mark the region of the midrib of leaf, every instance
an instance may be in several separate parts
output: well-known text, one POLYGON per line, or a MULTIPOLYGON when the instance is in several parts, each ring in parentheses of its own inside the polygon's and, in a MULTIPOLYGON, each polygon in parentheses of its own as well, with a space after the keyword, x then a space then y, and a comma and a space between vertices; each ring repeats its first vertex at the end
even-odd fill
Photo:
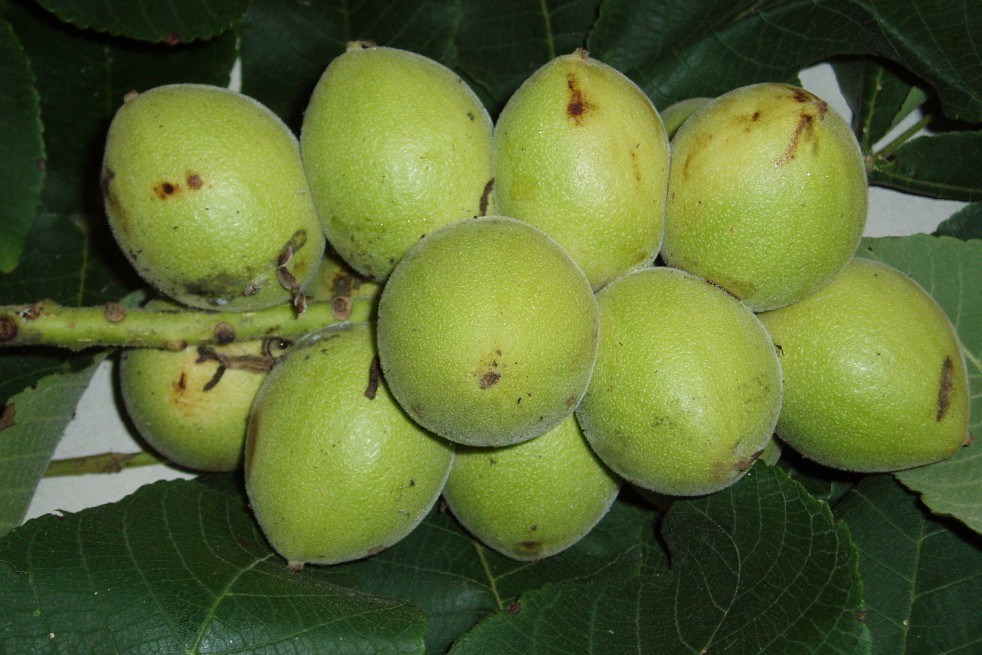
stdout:
MULTIPOLYGON (((274 552, 269 552, 264 557, 256 558, 246 566, 239 567, 234 576, 230 577, 219 593, 214 595, 213 601, 202 619, 200 628, 191 646, 188 650, 189 655, 198 653, 202 642, 217 613, 222 602, 231 595, 231 589, 246 572, 250 571, 261 563, 268 561, 276 556, 274 552)), ((188 565, 180 546, 173 538, 173 531, 168 523, 164 525, 176 553, 180 559, 181 563, 192 579, 203 588, 208 588, 196 576, 192 567, 188 565)), ((207 528, 202 522, 202 512, 198 511, 198 528, 202 534, 207 534, 207 528)), ((230 533, 234 530, 229 521, 229 516, 226 512, 226 524, 230 533)), ((214 553, 209 544, 209 549, 218 559, 225 561, 218 553, 214 553)), ((170 516, 165 512, 165 521, 169 521, 170 516)))
MULTIPOLYGON (((962 346, 962 351, 967 361, 973 365, 977 371, 982 372, 982 361, 977 357, 966 347, 962 346)), ((972 398, 978 397, 978 395, 973 395, 972 398)))
MULTIPOLYGON (((130 539, 130 532, 127 526, 130 514, 128 510, 123 513, 122 525, 120 529, 127 552, 136 572, 139 576, 140 580, 157 609, 157 613, 161 618, 160 622, 166 625, 171 634, 174 643, 180 643, 179 635, 176 634, 172 623, 166 620, 167 613, 165 609, 158 599, 153 586, 147 579, 141 566, 140 565, 143 560, 135 551, 130 539)), ((171 534, 171 530, 167 529, 168 534, 171 534)))
MULTIPOLYGON (((718 604, 714 599, 713 604, 721 611, 721 617, 701 648, 697 649, 684 641, 681 634, 679 634, 680 643, 684 644, 695 652, 702 653, 707 653, 714 642, 722 626, 738 598, 735 594, 731 596, 725 607, 718 604)), ((734 552, 740 552, 739 546, 735 541, 731 532, 721 525, 706 512, 704 508, 699 507, 698 512, 715 526, 721 534, 725 534, 731 547, 734 552)), ((734 589, 739 589, 743 578, 741 557, 737 556, 734 589)), ((676 626, 681 625, 681 621, 676 621, 676 626)))
POLYGON ((231 588, 239 579, 242 575, 251 570, 256 566, 261 563, 271 559, 275 556, 271 553, 264 557, 254 560, 249 566, 241 568, 234 576, 229 579, 220 592, 216 594, 213 602, 203 618, 201 627, 189 651, 190 654, 196 654, 207 631, 215 617, 220 604, 231 594, 231 588))
POLYGON ((551 60, 556 57, 553 32, 551 22, 551 15, 549 11, 545 0, 540 0, 540 11, 543 17, 548 55, 551 60))
MULTIPOLYGON (((902 635, 902 652, 898 655, 904 655, 907 651, 909 628, 909 620, 912 614, 917 595, 915 589, 918 568, 924 539, 924 525, 922 521, 917 539, 913 539, 905 533, 904 529, 893 521, 890 516, 886 515, 877 504, 872 502, 862 490, 856 490, 855 493, 870 507, 883 518, 886 523, 899 535, 912 541, 915 547, 915 555, 911 562, 911 569, 908 573, 898 571, 877 559, 877 565, 888 571, 905 582, 910 590, 905 615, 898 626, 902 635)), ((876 611, 881 618, 897 626, 893 618, 876 611)), ((868 554, 861 554, 861 557, 868 557, 868 554)))
MULTIPOLYGON (((90 593, 94 594, 98 591, 92 586, 92 572, 90 568, 86 551, 80 533, 83 522, 79 521, 76 525, 76 541, 78 545, 79 558, 85 573, 86 582, 90 593)), ((99 619, 103 627, 104 634, 108 636, 114 653, 119 653, 119 649, 115 639, 115 635, 105 618, 103 613, 99 610, 99 619)))
POLYGON ((910 594, 905 615, 901 622, 902 648, 901 655, 905 654, 908 650, 910 623, 910 618, 913 613, 913 609, 918 595, 916 589, 920 558, 925 537, 922 525, 919 536, 915 543, 915 555, 913 559, 912 571, 909 580, 910 594))
MULTIPOLYGON (((886 169, 876 169, 880 176, 879 183, 883 186, 891 186, 904 191, 910 188, 930 191, 932 195, 942 196, 942 192, 954 190, 962 193, 975 191, 972 187, 928 181, 907 175, 891 172, 886 169), (900 184, 905 182, 907 186, 900 184)), ((924 195, 922 191, 917 195, 924 195)))
POLYGON ((496 579, 492 572, 485 556, 485 548, 475 540, 472 544, 476 552, 488 582, 490 590, 493 596, 498 609, 503 609, 504 605, 497 588, 496 579))
POLYGON ((881 82, 885 75, 885 68, 878 67, 874 76, 876 82, 873 86, 873 90, 869 98, 864 98, 864 104, 871 109, 868 111, 860 112, 865 114, 862 128, 860 134, 863 141, 864 151, 869 153, 873 144, 869 142, 869 131, 873 121, 874 110, 876 106, 876 101, 882 88, 881 82))

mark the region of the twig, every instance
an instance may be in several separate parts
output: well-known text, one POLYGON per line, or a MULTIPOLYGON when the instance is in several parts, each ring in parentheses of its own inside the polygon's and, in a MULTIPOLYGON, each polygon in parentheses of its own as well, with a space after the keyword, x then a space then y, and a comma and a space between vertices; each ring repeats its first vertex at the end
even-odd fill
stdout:
POLYGON ((165 462, 149 452, 123 453, 108 452, 93 455, 53 460, 48 465, 44 477, 56 477, 93 474, 118 473, 124 469, 163 463, 165 462))
POLYGON ((117 303, 91 307, 66 307, 50 301, 42 301, 30 305, 0 306, 0 348, 33 345, 44 345, 79 350, 95 346, 147 347, 180 350, 192 345, 222 344, 271 338, 292 338, 346 321, 368 320, 368 303, 364 303, 366 311, 347 316, 339 316, 334 302, 309 303, 304 313, 299 317, 291 304, 282 304, 264 310, 245 312, 216 312, 186 309, 127 309, 117 303))

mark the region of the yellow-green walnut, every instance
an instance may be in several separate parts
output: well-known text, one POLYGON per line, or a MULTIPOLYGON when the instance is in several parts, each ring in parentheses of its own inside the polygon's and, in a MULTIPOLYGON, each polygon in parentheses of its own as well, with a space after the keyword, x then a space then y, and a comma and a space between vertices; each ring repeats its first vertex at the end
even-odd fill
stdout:
POLYGON ((804 89, 783 84, 765 83, 740 87, 701 106, 681 125, 672 140, 672 160, 662 256, 667 264, 695 273, 728 290, 757 312, 793 303, 816 291, 844 267, 858 246, 866 222, 868 189, 863 156, 848 123, 821 99, 804 89))
POLYGON ((411 249, 396 267, 382 291, 378 311, 378 343, 381 366, 392 393, 415 421, 436 433, 458 443, 480 446, 504 446, 542 435, 571 413, 587 388, 596 356, 598 331, 596 301, 586 276, 561 247, 538 228, 511 218, 490 216, 459 221, 432 233, 411 249))
POLYGON ((453 459, 453 445, 423 430, 400 409, 379 375, 373 331, 370 323, 355 323, 309 335, 289 349, 277 362, 258 393, 248 427, 245 461, 246 492, 258 523, 273 548, 295 569, 307 563, 332 564, 370 556, 406 537, 426 515, 440 495, 453 459))
POLYGON ((316 270, 323 254, 324 238, 306 182, 297 139, 276 115, 252 98, 223 88, 197 84, 165 85, 128 96, 114 116, 107 135, 101 177, 105 206, 112 232, 128 260, 148 283, 177 302, 203 309, 254 310, 291 300, 316 270))
POLYGON ((491 164, 490 160, 491 118, 477 96, 460 76, 435 60, 400 49, 372 46, 356 42, 328 65, 315 88, 305 112, 300 139, 303 158, 313 198, 330 244, 356 271, 373 280, 383 281, 406 251, 424 235, 451 221, 490 213, 491 164))
POLYGON ((883 263, 858 258, 851 261, 840 275, 817 293, 794 305, 759 314, 777 346, 785 378, 785 397, 776 430, 782 440, 808 458, 830 467, 863 472, 895 471, 935 462, 949 457, 969 440, 970 393, 967 372, 958 337, 946 313, 926 291, 904 273, 883 263))
POLYGON ((491 148, 496 212, 532 223, 554 238, 584 270, 594 290, 627 271, 653 262, 661 244, 669 168, 669 142, 659 114, 642 90, 616 69, 579 51, 555 58, 533 73, 510 98, 496 121, 491 148))
POLYGON ((127 413, 141 437, 156 451, 175 464, 198 471, 230 471, 241 467, 247 425, 253 402, 275 355, 261 342, 244 342, 219 346, 189 347, 177 352, 151 348, 124 349, 120 359, 119 372, 121 394, 127 413))
POLYGON ((597 294, 601 320, 599 354, 591 383, 576 413, 589 443, 605 463, 630 483, 662 494, 687 496, 711 493, 735 483, 764 452, 772 438, 782 399, 781 371, 773 343, 760 321, 749 309, 725 291, 677 268, 657 267, 631 273, 607 285, 597 294))
POLYGON ((583 436, 575 417, 571 415, 548 432, 530 441, 499 448, 459 447, 443 493, 448 506, 461 524, 487 546, 513 559, 531 561, 551 556, 573 546, 601 520, 617 497, 621 481, 595 455, 583 436))

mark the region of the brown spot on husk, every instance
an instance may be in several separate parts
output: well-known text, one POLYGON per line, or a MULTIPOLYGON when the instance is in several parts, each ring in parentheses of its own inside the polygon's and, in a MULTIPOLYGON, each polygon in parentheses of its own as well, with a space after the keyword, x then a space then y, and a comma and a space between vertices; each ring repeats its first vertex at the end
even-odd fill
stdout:
POLYGON ((577 125, 582 125, 583 117, 588 110, 592 109, 593 105, 587 101, 579 85, 578 79, 574 73, 567 73, 567 86, 570 94, 570 98, 567 104, 566 109, 567 118, 571 120, 577 125))
POLYGON ((186 180, 188 187, 193 190, 196 190, 201 188, 203 184, 201 177, 196 173, 189 173, 186 180))
POLYGON ((494 385, 499 381, 501 376, 499 372, 493 371, 487 371, 480 379, 479 385, 481 389, 486 389, 494 385))
POLYGON ((489 179, 484 188, 479 203, 479 216, 485 216, 489 207, 490 195, 493 189, 495 181, 494 177, 489 179))
POLYGON ((640 143, 630 150, 630 156, 633 175, 637 182, 642 182, 642 175, 638 159, 638 150, 640 143))
POLYGON ((372 358, 369 370, 369 378, 368 385, 364 393, 365 396, 370 400, 374 400, 382 377, 382 372, 378 356, 377 355, 372 358))
POLYGON ((539 551, 542 547, 542 543, 540 541, 530 540, 526 540, 518 543, 518 545, 521 549, 530 553, 535 553, 539 551))
POLYGON ((174 386, 179 393, 183 393, 186 389, 187 385, 187 377, 185 372, 181 372, 180 376, 178 380, 174 386))
POLYGON ((954 365, 950 356, 946 356, 941 369, 939 392, 937 402, 937 406, 936 421, 940 422, 945 416, 950 406, 952 390, 954 385, 953 376, 954 365))
POLYGON ((827 103, 804 90, 796 89, 792 98, 797 102, 811 104, 817 110, 817 114, 807 110, 802 111, 785 153, 775 162, 775 166, 781 166, 787 164, 795 158, 798 148, 803 138, 807 136, 813 129, 815 124, 823 120, 828 111, 827 103))
POLYGON ((2 413, 0 413, 0 431, 10 427, 11 427, 15 424, 16 412, 16 407, 14 403, 6 404, 2 413))
POLYGON ((180 190, 180 186, 170 182, 165 181, 155 186, 154 189, 155 194, 161 199, 166 199, 175 194, 180 190))

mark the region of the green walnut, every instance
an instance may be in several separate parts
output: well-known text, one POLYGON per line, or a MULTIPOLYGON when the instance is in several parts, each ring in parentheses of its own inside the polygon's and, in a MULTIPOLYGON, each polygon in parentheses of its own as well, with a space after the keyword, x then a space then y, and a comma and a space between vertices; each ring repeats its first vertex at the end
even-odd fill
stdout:
POLYGON ((400 49, 372 46, 357 42, 330 63, 316 85, 305 112, 300 137, 302 153, 312 195, 329 242, 345 261, 361 274, 376 281, 383 281, 406 251, 424 235, 451 221, 489 213, 491 176, 490 149, 492 121, 484 105, 462 78, 445 66, 429 58, 400 49))
POLYGON ((902 272, 883 263, 858 258, 851 261, 840 275, 817 293, 794 305, 759 314, 778 348, 785 378, 785 397, 776 431, 782 440, 808 458, 830 467, 861 472, 881 472, 905 469, 948 458, 969 440, 970 389, 958 336, 943 309, 918 284, 902 272))
POLYGON ((157 290, 185 305, 204 309, 253 310, 289 301, 315 272, 323 254, 324 238, 308 189, 296 138, 276 115, 252 98, 223 88, 193 84, 175 84, 129 95, 112 120, 106 139, 101 181, 110 227, 123 252, 142 277, 157 290))
POLYGON ((557 241, 583 269, 595 290, 626 271, 652 263, 662 242, 665 201, 669 172, 669 141, 659 113, 641 89, 614 68, 588 56, 583 49, 555 58, 533 73, 509 99, 496 121, 491 148, 496 212, 535 224, 557 241))
POLYGON ((219 346, 191 347, 177 352, 150 348, 128 349, 122 353, 119 364, 120 389, 125 408, 137 431, 150 447, 175 464, 197 471, 230 471, 241 467, 247 425, 253 402, 278 348, 259 342, 244 342, 219 346))
POLYGON ((745 306, 722 289, 682 270, 659 267, 633 272, 607 285, 597 294, 601 320, 599 351, 593 378, 576 414, 591 446, 610 468, 637 487, 672 496, 691 496, 714 492, 735 483, 768 448, 782 403, 782 375, 774 345, 759 319, 745 306))
POLYGON ((603 518, 616 498, 620 487, 620 479, 598 459, 583 436, 575 417, 571 415, 550 431, 530 441, 499 448, 483 448, 459 446, 443 494, 448 507, 462 525, 487 546, 515 560, 530 561, 551 556, 573 546, 603 518))
POLYGON ((588 385, 597 353, 598 325, 596 300, 585 274, 557 243, 536 227, 508 217, 490 216, 455 222, 434 232, 416 244, 397 265, 383 289, 378 308, 378 343, 381 366, 392 393, 415 421, 439 435, 463 445, 502 446, 524 441, 547 432, 574 411, 588 385))
POLYGON ((738 88, 702 105, 687 118, 672 138, 672 157, 662 253, 665 263, 694 273, 730 291, 755 311, 777 308, 797 301, 820 288, 845 266, 857 248, 866 223, 868 189, 863 156, 848 123, 822 100, 804 89, 783 84, 763 83, 738 88))
POLYGON ((374 336, 369 323, 356 323, 310 335, 289 348, 269 373, 255 401, 247 433, 245 464, 246 492, 258 523, 273 548, 296 570, 306 564, 330 564, 364 558, 396 543, 413 530, 438 500, 453 461, 453 445, 425 431, 407 417, 389 393, 377 370, 374 336))

